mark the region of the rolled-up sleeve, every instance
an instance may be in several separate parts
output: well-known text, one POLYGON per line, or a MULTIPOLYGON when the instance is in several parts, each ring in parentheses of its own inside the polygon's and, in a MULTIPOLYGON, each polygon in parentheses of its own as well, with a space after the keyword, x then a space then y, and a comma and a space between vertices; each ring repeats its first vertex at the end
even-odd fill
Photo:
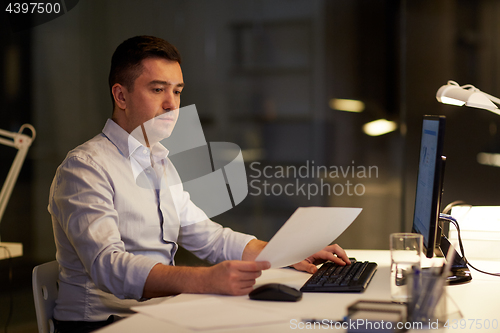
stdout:
POLYGON ((112 178, 98 165, 89 157, 73 156, 68 158, 59 168, 51 188, 49 210, 52 216, 55 236, 58 247, 66 249, 63 253, 58 253, 58 259, 63 267, 72 271, 72 275, 79 270, 81 274, 88 274, 98 288, 111 293, 120 298, 141 299, 145 282, 150 271, 157 261, 148 257, 127 252, 119 230, 119 217, 113 202, 115 194, 112 178))
POLYGON ((183 192, 183 208, 180 215, 182 220, 178 241, 180 245, 200 258, 205 259, 213 263, 217 263, 226 260, 241 260, 244 249, 248 242, 256 237, 249 235, 234 231, 227 227, 223 227, 219 224, 209 219, 189 198, 189 193, 183 192))
POLYGON ((182 227, 179 237, 179 244, 200 258, 208 260, 213 263, 217 263, 226 260, 241 260, 244 248, 250 240, 256 237, 236 232, 229 228, 223 228, 221 225, 209 220, 195 223, 182 227))

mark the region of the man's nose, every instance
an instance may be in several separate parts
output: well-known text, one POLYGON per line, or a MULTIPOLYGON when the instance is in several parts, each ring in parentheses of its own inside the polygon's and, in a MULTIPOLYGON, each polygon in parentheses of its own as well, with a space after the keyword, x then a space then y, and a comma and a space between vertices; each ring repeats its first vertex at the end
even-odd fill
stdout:
POLYGON ((167 111, 178 109, 179 106, 177 100, 176 100, 174 92, 169 92, 165 94, 165 97, 162 104, 162 108, 167 111))

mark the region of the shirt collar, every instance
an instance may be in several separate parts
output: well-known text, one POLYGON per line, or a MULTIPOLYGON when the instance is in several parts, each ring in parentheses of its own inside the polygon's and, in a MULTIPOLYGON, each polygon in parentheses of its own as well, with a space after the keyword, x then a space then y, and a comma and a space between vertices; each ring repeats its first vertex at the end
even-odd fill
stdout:
MULTIPOLYGON (((126 156, 128 159, 138 148, 146 148, 136 139, 127 132, 115 122, 111 119, 108 119, 102 131, 103 134, 119 149, 123 156, 126 156)), ((153 156, 157 159, 162 159, 167 158, 169 151, 159 142, 152 146, 152 152, 153 156)))

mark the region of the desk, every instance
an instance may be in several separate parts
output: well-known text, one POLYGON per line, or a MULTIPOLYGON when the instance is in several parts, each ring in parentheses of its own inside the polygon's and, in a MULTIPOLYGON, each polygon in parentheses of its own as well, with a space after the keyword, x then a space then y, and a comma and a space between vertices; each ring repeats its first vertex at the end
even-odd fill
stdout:
POLYGON ((0 242, 0 260, 5 259, 22 256, 22 244, 20 243, 0 242), (5 249, 6 247, 8 251, 5 249))
MULTIPOLYGON (((390 300, 389 278, 390 274, 390 252, 375 250, 347 250, 348 256, 363 260, 376 261, 379 265, 378 270, 366 291, 362 294, 348 293, 304 293, 302 300, 296 303, 266 302, 251 301, 247 296, 236 297, 226 296, 215 296, 227 302, 259 304, 263 309, 285 311, 298 323, 303 318, 311 318, 340 320, 346 315, 347 307, 359 299, 390 300)), ((467 323, 467 329, 442 329, 429 331, 450 332, 499 332, 500 328, 495 329, 469 329, 472 320, 497 320, 500 327, 500 307, 498 301, 500 294, 500 278, 489 276, 472 271, 473 279, 469 284, 454 286, 446 286, 449 298, 457 304, 467 323)), ((139 332, 157 333, 162 332, 197 332, 141 314, 135 314, 128 318, 120 321, 99 331, 101 333, 116 333, 139 332)), ((283 283, 299 289, 308 278, 310 274, 287 268, 264 271, 262 275, 257 281, 257 285, 273 282, 283 283)), ((222 330, 216 332, 285 332, 312 331, 304 329, 292 328, 291 322, 260 326, 233 328, 222 330)), ((181 302, 209 297, 214 295, 201 295, 183 294, 166 300, 169 302, 181 302)), ((481 263, 499 271, 500 262, 481 263)), ((328 331, 343 332, 343 330, 325 329, 318 328, 314 331, 328 331)), ((421 330, 415 330, 409 332, 424 332, 421 330)), ((229 316, 229 312, 220 316, 229 316)))

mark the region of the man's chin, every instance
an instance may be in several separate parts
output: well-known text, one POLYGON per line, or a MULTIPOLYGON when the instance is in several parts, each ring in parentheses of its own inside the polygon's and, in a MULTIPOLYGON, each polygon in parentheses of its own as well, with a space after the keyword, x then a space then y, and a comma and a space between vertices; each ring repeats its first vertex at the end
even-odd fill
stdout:
POLYGON ((164 129, 166 130, 161 130, 151 131, 147 132, 150 145, 154 145, 154 144, 167 138, 172 134, 172 129, 164 129))
POLYGON ((130 134, 146 146, 147 145, 152 146, 162 140, 163 140, 171 136, 174 127, 170 124, 168 126, 162 125, 164 126, 154 126, 156 127, 148 126, 144 126, 144 131, 139 127, 130 134))

